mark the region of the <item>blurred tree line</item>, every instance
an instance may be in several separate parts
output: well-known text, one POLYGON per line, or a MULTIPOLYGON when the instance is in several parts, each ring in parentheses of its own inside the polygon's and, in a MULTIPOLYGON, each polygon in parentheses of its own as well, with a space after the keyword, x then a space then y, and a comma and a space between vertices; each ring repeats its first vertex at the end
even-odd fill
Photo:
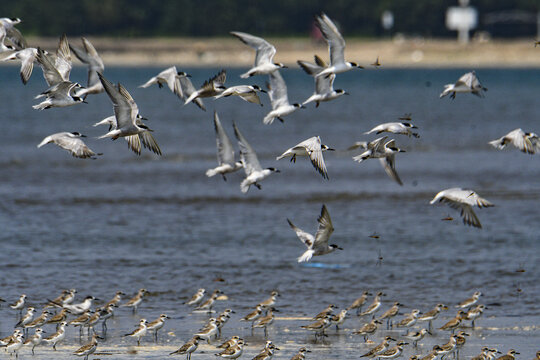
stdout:
MULTIPOLYGON (((389 34, 381 26, 380 16, 386 9, 393 12, 395 21, 391 33, 400 32, 407 34, 438 37, 454 37, 455 33, 445 29, 445 11, 450 6, 457 6, 457 0, 297 0, 85 0, 70 1, 60 0, 1 0, 0 5, 0 17, 19 17, 24 20, 18 27, 25 35, 56 36, 64 32, 71 36, 80 35, 113 36, 225 36, 232 30, 249 32, 263 36, 307 36, 312 28, 314 15, 324 11, 339 24, 346 36, 358 36, 375 37, 389 34)), ((493 30, 494 24, 482 24, 483 15, 503 11, 516 11, 533 15, 540 10, 539 0, 472 0, 470 5, 476 7, 480 14, 478 30, 493 30)), ((507 23, 503 31, 494 32, 500 36, 534 36, 537 26, 528 19, 528 23, 507 23)))

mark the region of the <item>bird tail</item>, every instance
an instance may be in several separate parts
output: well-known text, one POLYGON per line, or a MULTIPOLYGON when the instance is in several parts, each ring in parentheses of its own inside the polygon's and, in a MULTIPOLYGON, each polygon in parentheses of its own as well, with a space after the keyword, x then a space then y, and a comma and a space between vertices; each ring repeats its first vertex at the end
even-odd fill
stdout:
POLYGON ((452 92, 454 88, 454 85, 452 84, 448 84, 444 86, 445 88, 441 94, 440 93, 440 98, 442 98, 446 96, 452 92))
POLYGON ((263 122, 266 125, 272 124, 274 122, 275 116, 268 114, 264 117, 263 122))
POLYGON ((505 146, 504 142, 499 139, 491 141, 490 140, 489 144, 498 149, 504 149, 505 147, 505 146))
POLYGON ((312 258, 314 251, 312 250, 307 250, 303 255, 298 258, 298 262, 307 262, 312 258))
POLYGON ((240 75, 240 76, 242 79, 246 79, 250 77, 251 76, 249 72, 249 71, 245 73, 240 75))
POLYGON ((37 145, 37 148, 39 148, 47 144, 52 141, 52 138, 49 136, 48 136, 44 138, 41 143, 37 145))
POLYGON ((50 104, 49 104, 45 101, 39 104, 35 105, 32 106, 33 109, 39 110, 43 110, 47 108, 50 104))
POLYGON ((245 180, 244 180, 241 182, 240 187, 242 193, 247 193, 249 189, 251 184, 250 185, 246 178, 245 180))
POLYGON ((218 172, 214 169, 208 169, 206 172, 206 176, 208 177, 212 177, 216 175, 217 175, 218 172))

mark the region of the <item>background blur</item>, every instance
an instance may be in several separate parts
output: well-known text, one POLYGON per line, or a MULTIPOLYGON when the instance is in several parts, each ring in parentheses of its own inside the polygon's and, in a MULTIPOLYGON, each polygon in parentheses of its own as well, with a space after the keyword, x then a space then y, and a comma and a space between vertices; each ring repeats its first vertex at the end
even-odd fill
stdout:
MULTIPOLYGON (((72 1, 2 0, 0 4, 0 16, 21 17, 25 21, 18 27, 25 35, 54 36, 65 32, 69 35, 120 36, 142 36, 146 37, 163 36, 224 36, 232 29, 255 32, 260 35, 275 36, 304 36, 312 27, 314 15, 324 11, 352 36, 382 37, 397 32, 432 37, 455 37, 455 32, 448 30, 445 25, 446 8, 459 5, 456 0, 402 0, 398 1, 344 0, 327 1, 321 0, 276 0, 272 1, 232 0, 212 0, 204 1, 182 0, 114 0, 102 1, 88 0, 72 1), (393 26, 386 31, 381 24, 381 15, 388 10, 395 16, 393 26)), ((486 32, 495 37, 532 37, 537 33, 537 16, 540 6, 538 0, 476 0, 468 4, 478 10, 478 26, 476 31, 486 32)))

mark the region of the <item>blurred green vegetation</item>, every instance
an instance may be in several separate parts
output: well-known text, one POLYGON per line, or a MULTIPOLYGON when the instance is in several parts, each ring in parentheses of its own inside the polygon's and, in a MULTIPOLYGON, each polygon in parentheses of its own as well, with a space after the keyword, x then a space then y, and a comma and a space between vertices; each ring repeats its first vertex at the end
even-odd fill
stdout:
MULTIPOLYGON (((380 24, 381 13, 386 10, 393 11, 395 23, 391 33, 400 32, 407 34, 438 37, 455 37, 455 33, 447 30, 444 23, 446 8, 457 5, 457 0, 335 0, 331 1, 315 0, 159 0, 79 0, 75 1, 55 0, 1 0, 0 5, 0 17, 19 17, 24 20, 18 27, 25 35, 56 36, 64 32, 69 35, 124 36, 226 36, 230 30, 245 31, 264 36, 306 36, 312 28, 314 15, 325 12, 339 24, 346 36, 364 36, 375 37, 388 35, 380 24)), ((536 0, 472 0, 470 4, 478 9, 480 16, 478 30, 486 30, 498 36, 535 36, 537 24, 531 23, 484 24, 482 20, 485 14, 503 11, 519 11, 534 14, 540 10, 540 2, 536 0)))

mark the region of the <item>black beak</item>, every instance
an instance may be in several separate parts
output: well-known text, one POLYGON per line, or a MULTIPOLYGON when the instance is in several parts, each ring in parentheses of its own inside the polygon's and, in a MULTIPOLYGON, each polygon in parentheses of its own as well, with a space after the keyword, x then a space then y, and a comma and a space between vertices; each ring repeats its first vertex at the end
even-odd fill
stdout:
POLYGON ((335 151, 335 149, 333 148, 328 148, 325 150, 330 151, 335 151))
POLYGON ((260 92, 267 93, 267 91, 263 89, 261 89, 260 92))
POLYGON ((84 100, 81 102, 87 104, 89 103, 85 100, 84 100))
POLYGON ((88 137, 85 135, 81 134, 80 137, 88 137))

